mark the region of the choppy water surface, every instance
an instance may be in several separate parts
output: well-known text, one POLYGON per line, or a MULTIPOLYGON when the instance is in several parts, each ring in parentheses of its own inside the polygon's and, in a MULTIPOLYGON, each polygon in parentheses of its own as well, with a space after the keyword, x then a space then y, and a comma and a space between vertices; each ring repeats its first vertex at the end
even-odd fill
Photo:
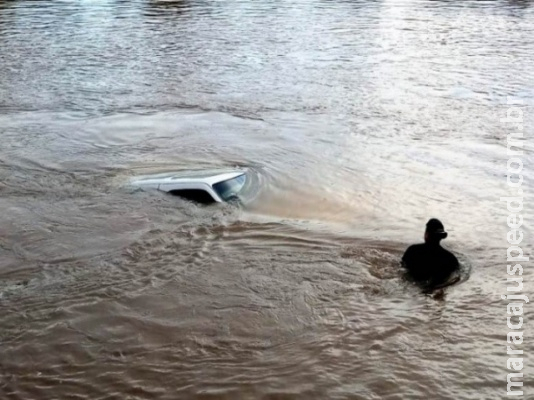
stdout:
MULTIPOLYGON (((268 399, 483 399, 506 397, 506 308, 499 296, 505 292, 506 207, 498 199, 511 193, 506 184, 506 135, 511 129, 499 121, 505 115, 507 98, 525 104, 525 236, 530 242, 532 211, 530 200, 534 111, 534 10, 530 1, 355 1, 285 0, 283 1, 0 1, 0 398, 27 399, 268 399), (254 192, 244 206, 200 206, 160 193, 136 191, 124 185, 132 176, 178 169, 246 167, 254 178, 254 192), (408 244, 419 241, 427 218, 441 217, 451 234, 445 245, 460 255, 466 267, 464 282, 448 290, 443 301, 426 296, 402 280, 397 261, 408 244)), ((532 394, 532 362, 524 371, 527 393, 532 394)), ((534 284, 530 271, 524 274, 527 293, 534 284)), ((531 339, 525 339, 524 352, 534 354, 531 339)))

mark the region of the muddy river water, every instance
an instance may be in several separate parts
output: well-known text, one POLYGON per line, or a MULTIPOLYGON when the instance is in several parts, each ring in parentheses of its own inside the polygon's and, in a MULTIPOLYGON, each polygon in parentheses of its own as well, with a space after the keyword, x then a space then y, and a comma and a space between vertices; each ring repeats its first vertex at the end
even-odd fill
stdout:
MULTIPOLYGON (((144 0, 0 1, 0 399, 506 399, 506 304, 500 296, 506 293, 507 205, 499 197, 516 195, 506 183, 506 136, 512 128, 501 121, 512 103, 522 104, 524 119, 524 250, 531 250, 534 95, 534 1, 338 0, 210 0, 156 1, 144 0), (133 176, 179 169, 247 168, 254 182, 243 205, 198 205, 163 193, 135 190, 126 184, 133 176), (421 241, 426 219, 440 217, 450 234, 444 244, 462 259, 464 279, 438 299, 425 295, 403 279, 397 262, 408 244, 421 241)), ((533 398, 534 329, 528 304, 525 308, 525 398, 533 398)), ((533 294, 534 276, 525 265, 524 292, 533 294)))

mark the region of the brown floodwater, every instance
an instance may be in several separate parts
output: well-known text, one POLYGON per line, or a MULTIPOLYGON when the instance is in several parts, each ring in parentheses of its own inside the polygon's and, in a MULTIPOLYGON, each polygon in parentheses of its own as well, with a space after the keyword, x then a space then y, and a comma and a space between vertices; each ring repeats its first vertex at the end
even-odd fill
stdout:
MULTIPOLYGON (((506 292, 506 205, 498 199, 513 194, 506 183, 506 136, 511 128, 500 121, 506 114, 508 99, 523 104, 525 123, 524 183, 525 197, 525 253, 531 250, 534 89, 534 2, 527 1, 334 0, 28 1, 0 1, 0 399, 493 399, 506 397, 506 303, 499 297, 506 292), (200 205, 161 193, 133 189, 127 184, 133 176, 178 170, 228 168, 247 168, 252 183, 241 205, 200 205), (447 289, 443 298, 428 296, 403 279, 398 262, 407 245, 422 240, 424 225, 429 217, 440 217, 450 233, 444 245, 460 256, 463 282, 447 289)), ((525 398, 532 398, 533 371, 532 308, 527 304, 525 320, 525 398)), ((525 267, 525 293, 532 293, 534 275, 525 267)))

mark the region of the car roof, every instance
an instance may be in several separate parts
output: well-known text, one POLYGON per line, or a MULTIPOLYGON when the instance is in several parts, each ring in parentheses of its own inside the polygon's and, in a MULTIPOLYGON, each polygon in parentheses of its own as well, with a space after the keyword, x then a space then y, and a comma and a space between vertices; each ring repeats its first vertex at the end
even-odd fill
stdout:
POLYGON ((149 184, 173 184, 171 183, 180 184, 185 184, 189 183, 194 184, 204 183, 211 186, 214 184, 234 178, 245 174, 246 172, 242 170, 229 170, 225 171, 182 171, 150 175, 134 178, 131 183, 138 185, 149 184))

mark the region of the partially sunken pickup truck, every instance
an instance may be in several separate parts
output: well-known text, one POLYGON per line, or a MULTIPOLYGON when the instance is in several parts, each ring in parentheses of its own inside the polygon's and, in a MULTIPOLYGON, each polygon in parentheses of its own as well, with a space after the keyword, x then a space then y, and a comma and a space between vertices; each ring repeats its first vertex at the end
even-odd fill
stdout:
POLYGON ((166 192, 205 204, 215 202, 220 203, 239 199, 238 195, 245 185, 247 181, 247 176, 246 171, 240 170, 232 170, 230 171, 188 171, 160 174, 138 177, 131 179, 131 185, 146 189, 154 189, 166 192))

